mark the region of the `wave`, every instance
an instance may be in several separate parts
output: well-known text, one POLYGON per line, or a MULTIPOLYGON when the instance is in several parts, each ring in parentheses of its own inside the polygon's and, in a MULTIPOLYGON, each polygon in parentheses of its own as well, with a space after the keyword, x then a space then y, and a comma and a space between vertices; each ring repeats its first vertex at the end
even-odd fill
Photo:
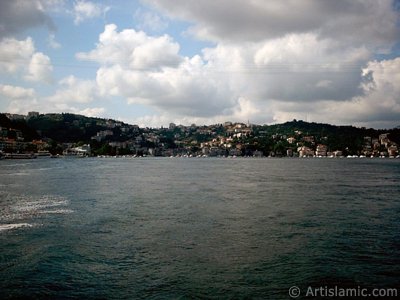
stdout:
POLYGON ((0 224, 0 232, 3 231, 11 230, 20 228, 33 227, 33 225, 28 223, 16 223, 14 224, 0 224))
POLYGON ((24 166, 30 165, 33 163, 16 163, 14 164, 2 164, 3 169, 5 167, 9 167, 24 166))
POLYGON ((62 169, 63 167, 58 166, 56 167, 44 167, 35 169, 35 171, 46 171, 56 169, 62 169))
POLYGON ((0 175, 7 176, 27 176, 31 175, 31 173, 25 172, 17 172, 13 173, 4 173, 0 175))
POLYGON ((67 200, 58 200, 40 199, 36 201, 31 201, 23 203, 20 204, 13 207, 13 210, 19 212, 35 212, 40 211, 47 208, 57 207, 61 206, 65 206, 68 204, 67 200))
POLYGON ((39 213, 44 214, 66 214, 73 213, 74 211, 70 209, 57 209, 55 210, 44 210, 39 212, 39 213))
POLYGON ((0 222, 9 223, 1 225, 0 230, 7 230, 20 227, 26 227, 28 223, 21 223, 24 222, 28 222, 47 215, 60 215, 73 213, 74 211, 68 208, 69 202, 66 198, 60 196, 52 195, 33 196, 29 195, 14 195, 6 193, 3 198, 4 202, 0 207, 0 222), (14 225, 13 222, 17 222, 14 225))

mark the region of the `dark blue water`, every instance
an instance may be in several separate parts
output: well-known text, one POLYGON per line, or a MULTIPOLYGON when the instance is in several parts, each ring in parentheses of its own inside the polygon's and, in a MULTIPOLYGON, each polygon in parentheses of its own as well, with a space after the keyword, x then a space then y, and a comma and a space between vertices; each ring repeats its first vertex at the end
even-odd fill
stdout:
POLYGON ((377 159, 191 159, 153 158, 132 159, 43 159, 20 161, 0 160, 0 299, 36 298, 50 299, 289 299, 288 290, 293 284, 304 290, 309 286, 378 287, 400 287, 400 160, 377 159))

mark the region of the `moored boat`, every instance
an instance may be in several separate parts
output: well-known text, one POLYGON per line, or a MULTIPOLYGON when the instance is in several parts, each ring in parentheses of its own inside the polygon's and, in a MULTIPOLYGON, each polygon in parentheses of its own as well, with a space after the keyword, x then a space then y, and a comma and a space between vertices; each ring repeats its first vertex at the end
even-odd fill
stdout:
POLYGON ((4 158, 9 159, 33 159, 38 157, 35 154, 31 153, 6 153, 4 158))
POLYGON ((51 153, 48 151, 38 151, 35 155, 38 157, 51 157, 51 153))

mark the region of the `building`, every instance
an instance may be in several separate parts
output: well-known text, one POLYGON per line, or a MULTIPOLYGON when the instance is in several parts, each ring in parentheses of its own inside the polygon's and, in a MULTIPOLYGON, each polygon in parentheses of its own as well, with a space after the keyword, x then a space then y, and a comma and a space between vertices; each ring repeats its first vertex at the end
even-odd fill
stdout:
POLYGON ((368 136, 365 136, 364 139, 364 145, 371 145, 372 143, 372 138, 368 136))
POLYGON ((288 139, 287 137, 287 142, 290 144, 292 144, 296 142, 296 139, 293 137, 289 137, 288 139))
POLYGON ((256 150, 253 152, 253 156, 256 157, 263 157, 263 152, 259 151, 260 150, 256 150))
POLYGON ((327 156, 327 150, 328 150, 326 145, 320 144, 318 144, 316 150, 315 154, 317 157, 322 156, 327 156))
POLYGON ((0 138, 7 138, 8 136, 8 132, 7 128, 1 127, 0 128, 0 138))
POLYGON ((124 149, 128 147, 128 143, 126 142, 121 142, 114 141, 107 143, 110 145, 108 146, 119 148, 124 148, 124 149))
POLYGON ((398 154, 398 150, 397 146, 393 145, 389 147, 388 148, 388 153, 390 157, 394 157, 398 154))
POLYGON ((389 137, 388 139, 389 134, 387 133, 383 133, 385 134, 380 134, 379 136, 379 140, 380 144, 385 146, 386 148, 390 142, 389 137))
POLYGON ((38 117, 39 116, 39 112, 31 111, 32 112, 28 112, 27 119, 29 119, 33 117, 38 117))
POLYGON ((8 119, 13 120, 24 120, 26 116, 25 115, 17 114, 13 114, 7 113, 5 114, 8 119))
POLYGON ((106 138, 108 136, 113 136, 113 131, 109 130, 103 130, 105 131, 101 131, 97 132, 96 136, 94 136, 90 139, 94 140, 97 140, 99 142, 106 138))
POLYGON ((314 151, 311 148, 304 146, 298 148, 299 156, 300 157, 311 157, 314 155, 314 151))
POLYGON ((232 156, 241 156, 242 154, 241 150, 240 150, 236 148, 233 148, 229 150, 229 155, 232 156))
POLYGON ((339 150, 337 150, 333 152, 333 155, 336 157, 342 157, 343 156, 343 152, 339 150))
POLYGON ((303 141, 306 142, 310 143, 314 143, 315 139, 314 136, 305 136, 304 138, 303 136, 303 141))

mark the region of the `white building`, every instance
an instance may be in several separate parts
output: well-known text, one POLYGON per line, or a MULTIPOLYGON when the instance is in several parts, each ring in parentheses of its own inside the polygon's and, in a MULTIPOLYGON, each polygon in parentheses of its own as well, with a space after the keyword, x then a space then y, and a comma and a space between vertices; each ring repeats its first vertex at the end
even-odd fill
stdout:
POLYGON ((314 155, 314 151, 311 148, 304 146, 298 148, 299 156, 300 157, 311 157, 314 155))
POLYGON ((326 145, 320 144, 318 145, 317 146, 315 154, 317 157, 322 156, 327 156, 327 149, 328 149, 326 145))
POLYGON ((337 150, 333 152, 333 155, 336 157, 342 157, 343 156, 343 152, 339 150, 337 150))

